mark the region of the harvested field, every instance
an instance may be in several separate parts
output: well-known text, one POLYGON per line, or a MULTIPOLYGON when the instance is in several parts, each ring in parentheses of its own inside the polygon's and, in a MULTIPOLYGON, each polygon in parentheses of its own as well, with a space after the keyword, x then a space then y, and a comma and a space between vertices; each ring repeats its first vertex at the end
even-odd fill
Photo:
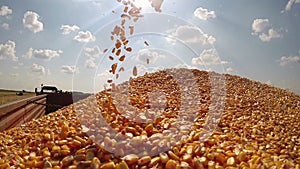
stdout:
POLYGON ((116 106, 113 94, 110 90, 106 90, 77 103, 61 109, 56 112, 25 124, 21 127, 11 129, 0 134, 0 168, 6 168, 12 166, 23 168, 100 168, 106 169, 115 168, 121 169, 132 168, 204 168, 217 169, 228 168, 232 169, 239 168, 300 168, 300 96, 278 88, 273 87, 236 76, 225 75, 226 81, 225 104, 224 111, 221 118, 211 136, 204 142, 198 141, 204 132, 204 127, 209 128, 205 122, 205 118, 210 112, 209 106, 212 102, 211 85, 208 72, 196 70, 192 70, 194 76, 192 80, 186 75, 187 69, 173 69, 170 71, 177 72, 184 79, 187 86, 192 81, 196 81, 199 92, 186 90, 193 94, 199 93, 199 97, 186 97, 182 100, 181 90, 183 90, 166 71, 162 71, 136 78, 131 81, 114 87, 113 91, 120 91, 119 100, 125 99, 126 84, 130 84, 129 93, 129 99, 135 110, 129 108, 125 101, 116 106), (152 103, 146 93, 157 89, 166 95, 164 102, 154 102, 159 99, 154 93, 152 103), (181 103, 195 99, 201 103, 199 107, 184 107, 184 114, 180 116, 181 103), (184 122, 193 120, 193 125, 189 128, 184 128, 184 122), (173 135, 172 130, 181 129, 177 135, 173 135), (119 133, 115 135, 110 132, 110 127, 119 133), (161 105, 165 105, 163 112, 158 112, 161 105), (125 138, 132 140, 127 142, 118 140, 125 138), (106 124, 102 122, 100 117, 106 120, 106 124), (174 123, 180 117, 180 123, 174 123), (151 143, 152 147, 147 147, 147 143, 151 143), (150 109, 158 111, 146 111, 150 109), (85 125, 82 129, 81 123, 85 125))
POLYGON ((14 101, 20 100, 31 97, 35 96, 35 93, 29 92, 25 92, 21 97, 15 94, 19 92, 17 91, 6 90, 0 89, 0 105, 6 104, 14 101))

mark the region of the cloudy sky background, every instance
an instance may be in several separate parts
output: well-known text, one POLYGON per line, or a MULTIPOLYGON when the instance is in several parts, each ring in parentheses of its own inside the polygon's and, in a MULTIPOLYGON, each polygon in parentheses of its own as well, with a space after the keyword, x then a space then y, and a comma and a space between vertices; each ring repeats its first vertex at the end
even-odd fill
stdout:
MULTIPOLYGON (((257 0, 250 1, 218 0, 165 0, 162 6, 162 13, 155 12, 146 0, 136 0, 145 16, 136 23, 132 22, 126 23, 126 27, 135 26, 135 36, 128 36, 129 44, 134 50, 130 53, 126 53, 126 58, 122 66, 126 68, 119 81, 126 80, 130 76, 132 67, 136 65, 140 76, 146 71, 150 72, 169 67, 192 67, 237 75, 300 93, 300 21, 300 0, 261 1, 257 0), (150 59, 150 65, 145 62, 146 58, 150 59), (145 45, 144 41, 148 42, 149 46, 145 45)), ((0 88, 33 90, 41 84, 54 85, 63 90, 74 90, 86 92, 95 92, 101 89, 109 76, 108 70, 112 62, 107 59, 109 55, 103 51, 112 48, 114 42, 110 40, 110 33, 116 25, 121 23, 120 16, 124 7, 116 1, 100 0, 31 0, 25 1, 1 0, 0 8, 0 88)))

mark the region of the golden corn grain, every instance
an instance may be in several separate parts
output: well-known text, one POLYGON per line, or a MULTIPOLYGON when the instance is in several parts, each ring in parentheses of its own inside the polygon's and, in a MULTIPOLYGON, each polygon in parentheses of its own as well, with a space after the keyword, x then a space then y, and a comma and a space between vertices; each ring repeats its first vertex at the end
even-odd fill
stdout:
POLYGON ((70 156, 67 156, 62 159, 61 164, 63 167, 69 166, 72 162, 73 162, 74 158, 71 154, 70 156))
POLYGON ((247 161, 247 154, 243 151, 242 151, 238 154, 237 159, 241 162, 243 162, 247 161))
POLYGON ((47 132, 44 136, 45 140, 50 141, 51 139, 51 135, 48 133, 47 132))
POLYGON ((95 157, 92 159, 91 168, 94 169, 98 169, 99 168, 101 163, 99 159, 97 158, 99 157, 95 157))
POLYGON ((191 166, 189 165, 190 164, 184 161, 181 161, 180 166, 181 169, 191 169, 191 166))
POLYGON ((216 158, 215 156, 216 163, 217 161, 220 165, 224 165, 226 161, 226 156, 222 153, 216 153, 216 158))
POLYGON ((219 165, 217 165, 216 164, 215 169, 224 169, 224 167, 219 165))
POLYGON ((186 162, 191 162, 192 160, 192 155, 190 154, 185 154, 182 156, 182 160, 186 162))
POLYGON ((148 164, 151 160, 151 157, 149 156, 145 156, 141 158, 138 160, 138 165, 140 165, 140 166, 148 164))
POLYGON ((116 166, 114 162, 112 161, 110 162, 105 163, 99 168, 102 169, 115 169, 116 166))
POLYGON ((95 151, 93 150, 88 150, 86 154, 86 159, 84 160, 88 161, 92 160, 95 156, 95 151))
POLYGON ((50 150, 49 152, 48 148, 46 148, 42 150, 43 154, 43 157, 50 157, 51 155, 50 150))
POLYGON ((164 153, 160 153, 159 155, 162 163, 165 164, 169 161, 169 157, 166 153, 162 152, 164 153))
POLYGON ((45 160, 43 168, 52 168, 52 165, 50 161, 46 160, 45 160))
POLYGON ((156 157, 152 158, 148 165, 149 167, 153 167, 159 163, 160 161, 160 157, 156 157))
POLYGON ((175 154, 171 151, 168 151, 168 154, 170 158, 176 161, 179 161, 180 158, 175 154))
POLYGON ((77 169, 77 166, 75 165, 71 165, 67 167, 69 168, 67 169, 77 169))
POLYGON ((7 163, 3 163, 5 164, 1 164, 0 167, 1 169, 5 169, 10 167, 11 166, 7 163))
POLYGON ((73 140, 70 145, 72 147, 81 147, 81 142, 77 140, 73 140))
POLYGON ((208 152, 207 157, 209 160, 214 160, 214 156, 215 158, 214 154, 210 153, 209 154, 208 152))
POLYGON ((50 161, 53 166, 60 166, 60 161, 58 160, 52 160, 50 161))
POLYGON ((175 160, 170 159, 166 164, 165 168, 166 166, 166 169, 175 169, 177 164, 175 160))
POLYGON ((75 139, 81 143, 81 145, 85 145, 87 141, 84 139, 78 136, 75 136, 74 139, 75 139))
MULTIPOLYGON (((209 109, 209 102, 212 98, 206 94, 210 92, 209 81, 205 80, 204 76, 208 77, 209 74, 193 69, 194 77, 204 89, 198 90, 204 94, 199 100, 201 109, 194 112, 201 112, 196 118, 193 126, 189 128, 190 133, 180 135, 181 140, 177 140, 172 132, 183 126, 176 126, 174 122, 180 109, 180 95, 175 93, 180 90, 174 79, 166 77, 166 71, 161 71, 131 80, 132 86, 131 100, 138 104, 147 104, 147 94, 149 87, 162 90, 167 95, 167 109, 158 117, 154 114, 140 113, 145 117, 138 120, 150 119, 152 123, 134 123, 121 115, 113 105, 113 101, 108 99, 108 95, 103 92, 96 94, 98 107, 103 110, 102 115, 110 127, 121 133, 118 137, 126 134, 132 138, 130 143, 125 144, 110 135, 106 127, 99 126, 99 111, 92 106, 92 100, 83 101, 78 104, 83 113, 75 112, 73 105, 43 117, 39 120, 35 120, 25 124, 20 128, 13 129, 0 133, 0 168, 61 168, 127 168, 170 168, 221 169, 225 168, 232 169, 239 168, 243 169, 256 168, 299 168, 300 161, 298 141, 300 132, 296 130, 299 125, 299 115, 293 112, 299 112, 300 98, 276 88, 269 88, 261 84, 252 82, 238 77, 226 76, 229 80, 227 86, 229 90, 226 94, 226 106, 217 128, 205 142, 199 141, 205 122, 204 118, 207 114, 209 109), (82 126, 78 121, 78 117, 82 120, 92 124, 88 130, 95 135, 89 135, 81 131, 82 126), (129 147, 133 153, 125 159, 124 155, 129 147), (113 151, 105 151, 107 144, 113 151), (132 147, 132 142, 137 143, 140 146, 132 147), (153 145, 148 147, 144 146, 147 142, 153 145), (264 96, 259 95, 259 91, 264 91, 264 96), (263 99, 266 95, 270 99, 263 99), (154 80, 153 84, 147 82, 154 80), (73 155, 73 160, 69 159, 73 155), (249 84, 251 88, 246 87, 249 84), (272 97, 275 92, 276 96, 272 97)), ((179 69, 179 73, 185 78, 184 69, 179 69)), ((120 103, 128 98, 120 96, 120 103)), ((116 84, 121 94, 123 88, 116 84)), ((193 96, 198 93, 187 90, 193 96)), ((136 114, 132 112, 132 117, 138 119, 136 114)), ((195 98, 184 98, 188 101, 195 98)))
MULTIPOLYGON (((26 168, 25 164, 21 164, 23 163, 19 164, 18 163, 17 168, 24 169, 26 168)), ((45 168, 45 167, 44 166, 44 168, 45 168)))
POLYGON ((61 152, 62 156, 66 156, 71 154, 70 150, 66 149, 65 149, 61 150, 61 152))
POLYGON ((74 160, 79 161, 84 161, 86 159, 86 155, 84 154, 78 154, 74 155, 74 160))
POLYGON ((56 153, 60 152, 61 149, 60 146, 55 145, 55 146, 52 147, 51 153, 56 153))
POLYGON ((121 162, 116 165, 116 169, 129 169, 129 168, 126 162, 124 161, 121 162))
POLYGON ((226 164, 229 166, 231 166, 235 164, 235 160, 234 157, 230 157, 229 159, 228 157, 226 164))
POLYGON ((52 168, 54 169, 61 169, 61 167, 57 165, 52 168))
POLYGON ((130 165, 134 164, 138 162, 139 158, 136 154, 128 154, 130 155, 126 155, 124 158, 125 162, 129 165, 130 165))

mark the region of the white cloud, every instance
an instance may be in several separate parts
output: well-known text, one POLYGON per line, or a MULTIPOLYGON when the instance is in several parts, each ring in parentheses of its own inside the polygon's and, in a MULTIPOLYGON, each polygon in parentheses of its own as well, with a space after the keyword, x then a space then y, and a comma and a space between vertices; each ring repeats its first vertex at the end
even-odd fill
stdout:
POLYGON ((95 58, 99 56, 99 54, 101 54, 102 53, 100 49, 96 44, 95 46, 94 46, 90 48, 88 47, 84 48, 84 52, 87 57, 88 55, 88 59, 85 62, 85 67, 89 69, 96 69, 97 67, 96 63, 95 62, 95 58))
POLYGON ((65 35, 67 35, 71 33, 71 32, 75 32, 79 30, 80 28, 76 25, 71 25, 73 26, 69 25, 61 25, 60 31, 61 30, 62 30, 62 34, 65 35))
POLYGON ((215 11, 207 11, 209 10, 201 7, 200 7, 198 8, 194 11, 194 15, 198 18, 202 20, 208 20, 210 18, 215 18, 216 16, 215 11))
POLYGON ((25 53, 22 57, 27 59, 31 59, 33 55, 33 49, 31 48, 30 47, 26 54, 25 53))
POLYGON ((205 34, 200 28, 192 26, 186 25, 184 26, 179 26, 176 30, 174 36, 175 36, 181 40, 190 43, 195 43, 210 44, 214 44, 214 43, 216 40, 216 38, 212 36, 205 34))
POLYGON ((14 61, 18 61, 18 58, 15 53, 16 53, 15 49, 16 45, 14 41, 10 41, 10 40, 4 44, 0 44, 0 60, 2 60, 6 58, 10 58, 14 61))
POLYGON ((220 64, 220 62, 219 58, 215 49, 206 49, 208 50, 203 50, 199 57, 195 58, 192 59, 192 64, 195 65, 200 65, 204 66, 211 65, 215 65, 220 64))
POLYGON ((149 68, 144 65, 138 64, 136 65, 137 71, 138 76, 144 75, 145 73, 149 72, 149 68))
POLYGON ((159 52, 148 50, 150 49, 142 49, 137 52, 137 54, 132 57, 131 58, 136 61, 144 63, 148 62, 147 61, 148 58, 149 60, 150 63, 154 63, 158 60, 157 59, 161 58, 165 58, 167 56, 157 53, 159 52))
POLYGON ((96 62, 95 64, 95 59, 91 57, 87 59, 85 63, 86 68, 91 69, 96 69, 97 67, 96 62))
POLYGON ((6 30, 9 30, 9 24, 8 23, 4 23, 0 26, 6 30))
POLYGON ((264 83, 268 85, 273 85, 272 81, 270 80, 268 80, 264 83))
POLYGON ((282 34, 281 34, 277 31, 272 28, 270 29, 269 29, 267 34, 265 33, 260 34, 259 37, 263 42, 268 42, 272 39, 277 38, 281 38, 282 36, 282 34))
POLYGON ((19 77, 19 74, 17 73, 11 73, 11 76, 15 78, 19 77))
POLYGON ((221 61, 221 64, 224 65, 228 65, 232 63, 233 62, 225 61, 221 61))
POLYGON ((280 60, 280 64, 281 66, 285 66, 290 63, 300 63, 300 56, 287 56, 289 57, 285 56, 282 56, 280 60))
POLYGON ((112 76, 112 74, 108 71, 110 70, 106 70, 102 72, 97 74, 97 78, 98 77, 105 79, 113 77, 112 76))
POLYGON ((88 47, 84 48, 85 55, 91 57, 97 57, 101 52, 100 48, 96 45, 90 48, 88 47))
POLYGON ((93 35, 92 34, 92 33, 88 31, 84 32, 85 31, 80 31, 73 39, 79 42, 87 43, 88 42, 95 41, 96 39, 97 38, 93 35))
POLYGON ((4 75, 2 74, 4 73, 0 72, 0 76, 4 75))
POLYGON ((11 14, 12 14, 12 9, 11 9, 7 6, 1 6, 0 12, 0 16, 5 16, 11 14))
POLYGON ((31 67, 31 71, 34 72, 39 73, 41 75, 45 75, 46 74, 46 70, 44 66, 40 65, 34 63, 31 67))
POLYGON ((51 75, 51 73, 50 69, 47 69, 47 74, 50 75, 51 75))
POLYGON ((226 70, 227 73, 233 73, 234 71, 234 69, 230 67, 229 66, 226 70))
POLYGON ((199 69, 196 67, 192 66, 185 63, 181 64, 178 64, 173 67, 178 68, 194 69, 199 69))
POLYGON ((267 28, 271 26, 271 25, 268 19, 255 19, 252 24, 252 30, 254 31, 254 35, 255 34, 262 32, 267 28))
POLYGON ((33 57, 40 59, 51 60, 52 58, 60 56, 63 52, 60 50, 58 50, 44 49, 39 50, 30 48, 26 54, 22 56, 25 58, 30 59, 33 57))
POLYGON ((287 11, 291 10, 292 6, 297 3, 300 3, 300 0, 289 0, 289 1, 286 6, 285 9, 287 11))
POLYGON ((215 49, 206 49, 204 50, 203 50, 199 57, 192 58, 192 65, 208 66, 213 65, 228 65, 232 62, 221 60, 218 55, 218 54, 215 49))
POLYGON ((68 74, 70 74, 79 73, 79 69, 77 67, 73 66, 63 65, 61 68, 61 72, 68 74))
POLYGON ((43 23, 40 21, 39 20, 40 16, 36 13, 31 11, 27 11, 24 15, 23 22, 24 26, 30 30, 31 31, 35 33, 39 32, 43 30, 43 23))
POLYGON ((275 38, 281 38, 283 35, 277 30, 271 27, 271 24, 269 20, 267 19, 255 19, 252 24, 252 30, 255 32, 252 32, 252 35, 258 36, 260 40, 264 42, 268 42, 275 38))

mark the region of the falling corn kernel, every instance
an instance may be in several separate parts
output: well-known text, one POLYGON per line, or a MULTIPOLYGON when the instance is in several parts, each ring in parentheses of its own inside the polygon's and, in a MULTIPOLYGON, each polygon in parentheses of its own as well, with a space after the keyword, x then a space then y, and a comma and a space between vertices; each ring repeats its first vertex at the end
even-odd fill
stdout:
POLYGON ((127 5, 124 9, 124 12, 127 13, 128 12, 128 8, 127 5))
POLYGON ((114 63, 111 67, 111 73, 114 74, 115 74, 116 69, 117 67, 117 63, 114 63))
POLYGON ((132 52, 132 48, 130 47, 129 47, 125 49, 127 50, 125 51, 132 52))
POLYGON ((120 49, 116 51, 116 56, 119 56, 121 53, 121 49, 120 49))
POLYGON ((133 76, 137 76, 138 72, 137 73, 137 68, 138 67, 134 66, 133 71, 133 76))
POLYGON ((147 46, 149 46, 149 43, 146 41, 144 41, 144 44, 147 46))
POLYGON ((124 67, 121 67, 119 70, 119 72, 124 72, 124 67))
POLYGON ((134 31, 134 26, 129 26, 130 31, 130 35, 133 35, 134 31))
POLYGON ((117 40, 115 44, 116 49, 119 49, 120 48, 122 44, 121 44, 120 40, 117 40))
POLYGON ((124 61, 126 56, 124 55, 122 55, 119 59, 119 61, 123 62, 124 61))
POLYGON ((129 15, 125 14, 121 14, 121 18, 123 19, 127 19, 130 20, 131 18, 129 15))
POLYGON ((126 46, 127 45, 129 41, 126 39, 123 41, 123 45, 126 46))

